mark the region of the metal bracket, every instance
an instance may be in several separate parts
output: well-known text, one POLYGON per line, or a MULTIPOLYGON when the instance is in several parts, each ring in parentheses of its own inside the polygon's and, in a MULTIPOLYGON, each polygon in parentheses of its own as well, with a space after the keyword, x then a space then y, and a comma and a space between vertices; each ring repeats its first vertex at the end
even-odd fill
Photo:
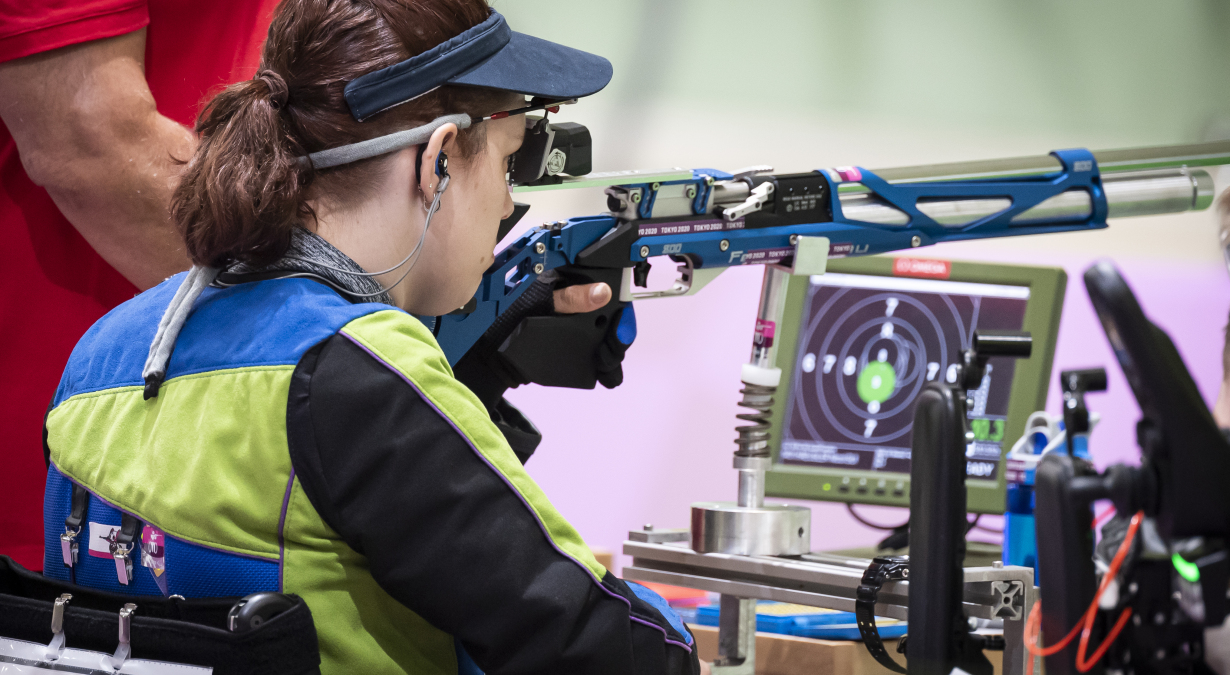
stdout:
POLYGON ((995 604, 991 607, 994 616, 1010 621, 1020 620, 1024 614, 1024 584, 1019 581, 994 581, 991 586, 995 604))
POLYGON ((830 241, 827 237, 811 236, 796 236, 792 242, 795 248, 790 273, 794 275, 819 275, 825 273, 830 249, 830 241))
POLYGON ((647 524, 640 530, 635 530, 629 531, 628 539, 633 541, 653 543, 686 542, 690 540, 690 530, 686 529, 655 529, 653 525, 647 524))
POLYGON ((718 638, 718 655, 712 664, 711 671, 712 675, 753 675, 755 671, 755 641, 757 600, 753 598, 744 598, 722 594, 720 598, 719 633, 718 638))

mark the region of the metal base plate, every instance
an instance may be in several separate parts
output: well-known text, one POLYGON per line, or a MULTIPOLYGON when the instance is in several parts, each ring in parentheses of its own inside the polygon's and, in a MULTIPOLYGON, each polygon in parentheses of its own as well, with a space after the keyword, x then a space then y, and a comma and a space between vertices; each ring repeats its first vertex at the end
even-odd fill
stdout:
MULTIPOLYGON (((858 586, 870 561, 833 553, 811 553, 792 558, 711 554, 699 554, 680 542, 656 543, 625 541, 622 551, 634 559, 622 569, 624 579, 676 585, 722 594, 723 598, 753 598, 854 612, 858 586)), ((1002 620, 1006 644, 1003 656, 1003 675, 1024 675, 1031 657, 1024 644, 1024 626, 1037 597, 1032 568, 1009 566, 968 567, 964 570, 963 607, 966 616, 990 620, 1002 620)), ((909 581, 886 581, 877 598, 875 615, 908 620, 909 581)))
POLYGON ((691 548, 698 553, 721 553, 743 555, 802 555, 810 551, 810 508, 800 506, 775 504, 758 507, 742 507, 726 502, 697 502, 691 506, 691 548))

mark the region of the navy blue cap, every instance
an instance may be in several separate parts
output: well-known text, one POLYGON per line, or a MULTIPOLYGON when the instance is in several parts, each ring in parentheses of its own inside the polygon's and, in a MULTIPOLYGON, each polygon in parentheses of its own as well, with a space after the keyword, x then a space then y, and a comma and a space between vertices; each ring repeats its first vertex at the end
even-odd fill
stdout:
POLYGON ((355 120, 362 121, 384 110, 409 101, 447 84, 489 88, 557 100, 573 99, 593 94, 605 87, 612 75, 612 66, 606 58, 512 31, 502 15, 493 10, 486 20, 431 49, 400 63, 362 76, 348 83, 343 92, 355 120))

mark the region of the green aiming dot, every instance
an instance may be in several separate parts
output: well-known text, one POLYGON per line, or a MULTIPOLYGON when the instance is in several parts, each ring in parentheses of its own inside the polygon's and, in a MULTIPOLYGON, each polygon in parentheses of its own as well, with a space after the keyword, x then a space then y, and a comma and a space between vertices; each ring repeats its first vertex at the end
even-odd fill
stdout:
POLYGON ((1189 582, 1194 583, 1199 582, 1200 578, 1199 566, 1186 560, 1177 552, 1172 555, 1172 562, 1176 570, 1180 576, 1189 582))
POLYGON ((857 383, 857 393, 864 403, 869 403, 873 402, 882 403, 890 398, 895 388, 896 376, 894 368, 887 362, 871 361, 858 376, 857 383))

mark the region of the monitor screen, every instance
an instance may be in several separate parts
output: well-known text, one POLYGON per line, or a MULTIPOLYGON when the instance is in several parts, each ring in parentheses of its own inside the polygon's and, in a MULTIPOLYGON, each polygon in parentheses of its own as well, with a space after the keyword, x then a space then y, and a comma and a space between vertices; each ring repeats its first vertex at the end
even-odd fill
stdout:
MULTIPOLYGON (((955 382, 962 352, 969 347, 975 329, 1022 330, 1030 297, 1029 286, 918 278, 832 273, 809 278, 801 310, 796 353, 782 425, 778 461, 783 464, 869 472, 893 478, 909 474, 915 399, 925 383, 935 381, 955 382)), ((1005 435, 1015 364, 1014 358, 992 358, 968 416, 975 440, 967 449, 967 478, 997 481, 1005 435)))

